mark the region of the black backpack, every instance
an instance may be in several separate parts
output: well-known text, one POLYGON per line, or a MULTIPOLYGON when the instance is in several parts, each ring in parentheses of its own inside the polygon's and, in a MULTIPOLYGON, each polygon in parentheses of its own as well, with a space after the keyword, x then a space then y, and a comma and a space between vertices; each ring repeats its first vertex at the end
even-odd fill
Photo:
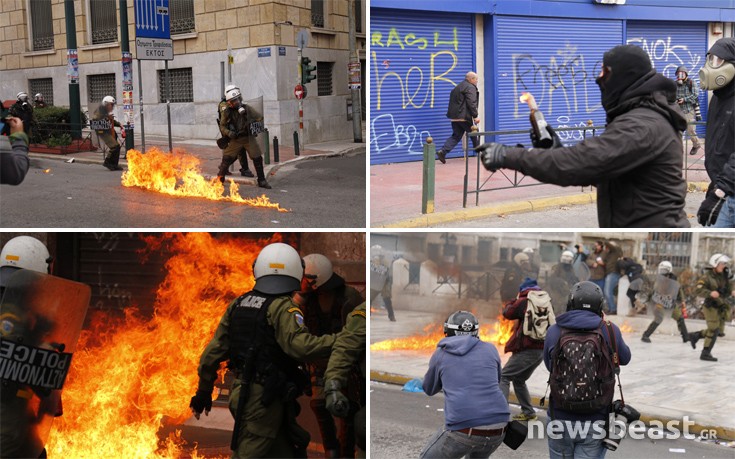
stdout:
POLYGON ((551 395, 557 406, 564 410, 584 414, 595 413, 611 406, 614 394, 615 377, 620 368, 614 332, 609 321, 601 321, 599 326, 593 330, 581 330, 561 328, 561 335, 551 355, 552 369, 549 379, 551 395), (607 327, 611 342, 611 347, 607 344, 602 333, 602 326, 607 327))

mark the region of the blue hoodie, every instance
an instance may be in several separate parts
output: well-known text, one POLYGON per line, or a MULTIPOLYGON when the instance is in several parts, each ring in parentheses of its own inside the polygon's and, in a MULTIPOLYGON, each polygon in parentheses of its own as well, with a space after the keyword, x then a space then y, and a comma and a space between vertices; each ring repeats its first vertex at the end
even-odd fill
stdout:
MULTIPOLYGON (((559 340, 561 333, 560 327, 578 330, 594 330, 600 326, 602 318, 594 312, 585 310, 573 310, 564 313, 556 318, 556 324, 548 329, 544 345, 544 362, 550 373, 552 369, 552 353, 559 340)), ((550 398, 549 408, 549 419, 589 421, 602 420, 607 419, 608 411, 605 407, 599 413, 583 414, 566 411, 561 409, 550 398)), ((611 324, 614 332, 620 360, 620 365, 627 365, 632 357, 629 347, 624 343, 620 329, 615 324, 611 324)), ((601 331, 604 338, 609 346, 610 342, 607 327, 603 327, 601 331)))
POLYGON ((470 335, 444 337, 439 343, 429 363, 429 368, 423 380, 423 390, 429 397, 443 390, 445 395, 445 425, 448 430, 456 430, 499 423, 508 422, 510 413, 508 404, 499 387, 501 372, 501 360, 498 352, 493 345, 470 335))

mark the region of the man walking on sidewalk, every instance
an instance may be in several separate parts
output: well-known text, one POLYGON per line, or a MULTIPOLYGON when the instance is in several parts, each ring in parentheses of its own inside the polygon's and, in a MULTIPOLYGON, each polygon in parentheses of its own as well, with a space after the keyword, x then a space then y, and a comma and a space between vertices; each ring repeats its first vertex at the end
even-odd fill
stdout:
MULTIPOLYGON (((479 123, 478 113, 479 91, 477 88, 478 76, 476 73, 470 71, 465 75, 465 80, 458 84, 451 92, 447 114, 447 118, 451 119, 452 129, 452 134, 445 142, 443 146, 437 153, 438 158, 442 164, 446 164, 446 156, 461 140, 463 135, 471 131, 472 126, 479 123)), ((473 148, 477 148, 479 144, 479 137, 471 137, 473 148)))
POLYGON ((500 383, 500 387, 504 396, 508 399, 511 381, 522 411, 520 415, 515 415, 513 419, 521 421, 533 420, 537 418, 533 408, 530 395, 526 383, 543 359, 544 339, 548 328, 555 323, 555 316, 548 293, 540 289, 535 279, 526 278, 520 287, 517 299, 506 304, 503 309, 503 316, 507 319, 517 321, 514 327, 513 334, 506 344, 505 353, 512 352, 511 356, 503 368, 500 383))

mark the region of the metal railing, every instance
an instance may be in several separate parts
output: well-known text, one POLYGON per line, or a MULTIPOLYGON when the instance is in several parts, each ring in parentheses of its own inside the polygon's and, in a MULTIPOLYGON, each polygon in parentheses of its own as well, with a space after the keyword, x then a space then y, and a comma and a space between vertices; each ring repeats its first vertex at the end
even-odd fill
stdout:
POLYGON ((93 137, 94 132, 88 124, 82 126, 82 137, 76 140, 72 139, 72 132, 70 123, 59 122, 61 123, 34 123, 31 132, 31 145, 42 145, 49 149, 59 148, 62 153, 76 153, 86 151, 104 150, 101 144, 98 148, 93 145, 93 137))
MULTIPOLYGON (((498 136, 530 134, 530 130, 505 130, 500 131, 472 132, 463 136, 463 147, 465 166, 465 173, 463 179, 463 208, 467 208, 467 198, 469 194, 475 194, 475 205, 479 207, 479 195, 483 192, 524 187, 536 186, 546 184, 541 182, 531 183, 523 183, 527 176, 519 172, 501 169, 494 173, 490 173, 481 183, 481 163, 480 156, 475 154, 476 158, 476 178, 475 189, 469 190, 469 158, 474 152, 469 149, 469 137, 491 137, 493 141, 497 141, 498 136), (504 186, 484 187, 496 173, 505 178, 508 184, 504 186)), ((423 147, 422 208, 422 214, 434 213, 435 169, 436 146, 430 136, 423 147)), ((690 139, 685 131, 682 135, 683 153, 683 178, 688 181, 688 172, 693 171, 700 172, 706 170, 703 166, 703 155, 697 156, 695 160, 690 162, 688 158, 695 158, 689 155, 690 139), (697 164, 702 162, 701 167, 697 164)), ((587 125, 589 126, 564 127, 556 128, 555 132, 581 132, 581 138, 575 139, 580 141, 586 139, 588 135, 595 136, 605 129, 605 126, 587 125)), ((697 126, 706 126, 706 122, 690 122, 697 126)))

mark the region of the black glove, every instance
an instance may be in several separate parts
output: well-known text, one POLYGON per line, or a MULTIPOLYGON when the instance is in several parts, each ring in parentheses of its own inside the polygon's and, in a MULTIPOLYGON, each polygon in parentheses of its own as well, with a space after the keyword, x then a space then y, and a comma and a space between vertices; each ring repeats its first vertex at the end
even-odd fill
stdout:
POLYGON ((531 129, 530 135, 531 141, 534 148, 559 148, 564 147, 559 137, 551 126, 547 125, 546 129, 551 137, 552 143, 549 147, 548 143, 548 139, 540 139, 536 134, 535 130, 531 129))
POLYGON ((325 384, 325 390, 326 408, 332 415, 344 418, 348 416, 350 405, 348 398, 341 392, 341 386, 338 380, 327 380, 325 384))
POLYGON ((206 416, 211 411, 212 407, 212 400, 211 393, 203 390, 198 390, 195 396, 191 398, 189 407, 191 408, 194 415, 198 420, 202 412, 204 411, 206 416))
POLYGON ((711 183, 706 193, 705 198, 701 204, 697 214, 698 223, 704 226, 714 225, 724 202, 724 200, 717 197, 714 192, 714 184, 711 183))
POLYGON ((496 143, 485 143, 476 148, 475 151, 479 153, 483 164, 486 169, 492 172, 495 172, 503 166, 508 147, 504 145, 496 143))

